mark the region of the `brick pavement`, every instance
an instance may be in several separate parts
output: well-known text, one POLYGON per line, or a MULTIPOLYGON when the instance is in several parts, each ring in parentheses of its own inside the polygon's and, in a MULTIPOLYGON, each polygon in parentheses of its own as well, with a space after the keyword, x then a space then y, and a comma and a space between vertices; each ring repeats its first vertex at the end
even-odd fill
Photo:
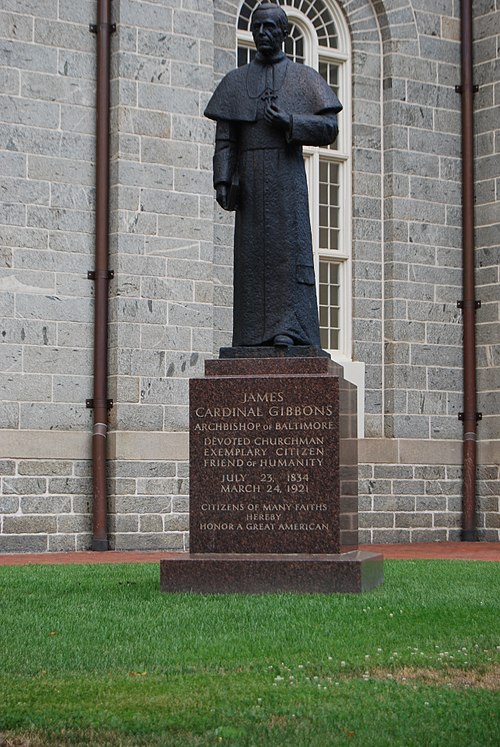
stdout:
MULTIPOLYGON (((370 545, 361 545, 360 549, 371 551, 382 552, 386 559, 438 559, 455 560, 500 561, 500 542, 431 542, 426 543, 370 545)), ((4 554, 0 555, 0 565, 18 566, 32 564, 69 564, 128 563, 159 562, 163 558, 180 556, 184 553, 170 553, 162 551, 117 551, 101 552, 79 551, 81 552, 4 554)))

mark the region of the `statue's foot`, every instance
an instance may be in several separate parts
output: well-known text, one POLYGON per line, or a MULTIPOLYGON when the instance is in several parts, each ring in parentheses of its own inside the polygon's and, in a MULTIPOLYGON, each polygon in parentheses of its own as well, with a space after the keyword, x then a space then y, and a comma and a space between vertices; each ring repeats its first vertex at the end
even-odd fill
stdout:
POLYGON ((294 342, 292 338, 287 335, 278 335, 274 337, 273 343, 275 347, 288 347, 293 346, 294 342))

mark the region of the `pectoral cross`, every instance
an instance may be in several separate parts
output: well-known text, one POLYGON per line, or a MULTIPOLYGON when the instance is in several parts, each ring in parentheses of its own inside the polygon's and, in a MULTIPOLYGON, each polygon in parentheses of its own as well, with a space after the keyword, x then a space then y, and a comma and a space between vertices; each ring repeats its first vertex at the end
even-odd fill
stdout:
POLYGON ((274 91, 274 69, 272 65, 267 65, 265 69, 265 88, 263 93, 262 98, 266 106, 270 105, 276 100, 277 96, 274 91))
POLYGON ((277 98, 277 96, 271 88, 267 87, 266 88, 261 98, 263 102, 267 105, 272 104, 277 98))

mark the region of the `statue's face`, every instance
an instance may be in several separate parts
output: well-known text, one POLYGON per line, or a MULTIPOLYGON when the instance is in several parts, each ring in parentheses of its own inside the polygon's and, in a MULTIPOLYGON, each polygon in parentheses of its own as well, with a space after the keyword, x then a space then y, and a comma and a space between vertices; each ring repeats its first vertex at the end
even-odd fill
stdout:
POLYGON ((280 50, 286 35, 283 30, 276 20, 275 15, 272 11, 261 10, 255 13, 252 20, 251 30, 256 48, 263 56, 271 56, 280 50))

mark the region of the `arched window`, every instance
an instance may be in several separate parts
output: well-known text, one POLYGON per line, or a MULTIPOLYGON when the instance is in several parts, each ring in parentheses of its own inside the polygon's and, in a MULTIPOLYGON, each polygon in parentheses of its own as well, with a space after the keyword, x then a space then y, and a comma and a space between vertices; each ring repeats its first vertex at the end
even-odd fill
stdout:
MULTIPOLYGON (((338 96, 345 109, 339 116, 339 137, 331 147, 304 147, 309 189, 311 220, 318 292, 319 312, 322 347, 332 353, 332 357, 342 360, 350 359, 352 342, 351 251, 350 105, 350 40, 345 20, 333 0, 279 0, 289 18, 290 34, 286 41, 285 52, 294 61, 306 64, 318 70, 338 96)), ((238 18, 238 66, 244 65, 252 59, 255 53, 250 27, 251 14, 260 0, 244 0, 238 18)))

